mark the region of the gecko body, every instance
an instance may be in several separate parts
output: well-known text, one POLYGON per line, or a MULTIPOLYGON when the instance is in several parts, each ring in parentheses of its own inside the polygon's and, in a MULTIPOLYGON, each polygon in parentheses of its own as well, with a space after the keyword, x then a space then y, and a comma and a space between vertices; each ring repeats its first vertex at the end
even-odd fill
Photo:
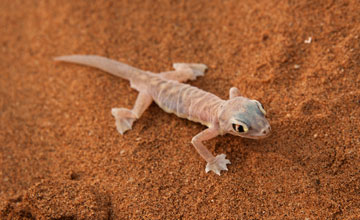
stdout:
POLYGON ((162 72, 157 74, 132 67, 126 64, 103 57, 92 55, 73 55, 58 57, 54 60, 81 64, 94 67, 123 78, 129 80, 132 88, 136 89, 139 93, 133 109, 117 108, 112 108, 112 114, 115 118, 115 122, 117 130, 121 134, 131 129, 135 120, 139 118, 154 100, 166 112, 175 114, 179 117, 188 119, 197 122, 209 127, 192 138, 191 142, 200 155, 207 161, 206 172, 212 171, 219 175, 221 170, 227 170, 227 166, 230 162, 223 153, 214 157, 202 142, 227 133, 238 136, 256 139, 265 137, 269 135, 271 130, 270 125, 265 117, 266 113, 260 102, 241 96, 238 89, 233 87, 229 90, 229 100, 224 100, 213 94, 187 84, 181 83, 190 80, 194 80, 199 76, 203 76, 207 68, 205 64, 181 63, 175 63, 173 66, 175 71, 162 72))

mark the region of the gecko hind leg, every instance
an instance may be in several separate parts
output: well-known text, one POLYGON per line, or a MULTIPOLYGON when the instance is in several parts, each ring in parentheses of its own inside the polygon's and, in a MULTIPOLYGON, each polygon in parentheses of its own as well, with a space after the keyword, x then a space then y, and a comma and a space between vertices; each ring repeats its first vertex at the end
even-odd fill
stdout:
POLYGON ((188 80, 195 80, 198 76, 203 76, 207 68, 208 67, 204 64, 190 63, 174 63, 172 67, 176 70, 175 71, 163 72, 160 74, 167 79, 174 80, 181 82, 184 82, 188 80))
POLYGON ((140 92, 137 98, 134 106, 132 110, 124 108, 112 108, 112 114, 115 118, 115 124, 118 131, 122 136, 127 130, 133 129, 132 128, 132 126, 135 120, 139 118, 143 113, 150 105, 152 101, 153 100, 151 96, 144 92, 140 92))

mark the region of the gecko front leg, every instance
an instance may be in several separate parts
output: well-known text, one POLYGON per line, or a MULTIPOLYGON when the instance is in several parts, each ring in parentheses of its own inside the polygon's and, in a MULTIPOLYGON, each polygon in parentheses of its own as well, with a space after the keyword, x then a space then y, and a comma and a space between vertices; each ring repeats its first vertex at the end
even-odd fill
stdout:
POLYGON ((241 96, 240 92, 236 87, 232 87, 231 89, 230 87, 229 94, 229 98, 231 99, 236 97, 241 96))
POLYGON ((215 128, 211 127, 201 132, 195 136, 193 137, 192 142, 196 150, 197 150, 201 157, 205 159, 207 163, 205 171, 207 172, 212 171, 219 175, 221 170, 228 170, 226 164, 230 164, 229 160, 225 159, 226 155, 225 154, 221 154, 214 157, 202 142, 213 138, 219 135, 219 132, 217 128, 215 128))

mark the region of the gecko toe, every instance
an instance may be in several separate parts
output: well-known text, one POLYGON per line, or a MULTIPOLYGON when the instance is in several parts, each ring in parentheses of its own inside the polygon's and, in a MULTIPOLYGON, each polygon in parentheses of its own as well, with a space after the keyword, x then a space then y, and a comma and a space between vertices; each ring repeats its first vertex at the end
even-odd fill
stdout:
POLYGON ((120 119, 116 119, 116 123, 115 121, 116 127, 117 129, 120 134, 123 135, 124 133, 132 128, 132 125, 135 120, 136 119, 126 118, 122 118, 120 119))

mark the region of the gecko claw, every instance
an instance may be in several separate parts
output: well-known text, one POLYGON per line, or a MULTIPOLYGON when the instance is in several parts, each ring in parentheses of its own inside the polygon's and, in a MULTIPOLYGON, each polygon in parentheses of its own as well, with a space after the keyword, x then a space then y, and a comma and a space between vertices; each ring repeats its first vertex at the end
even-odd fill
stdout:
POLYGON ((207 174, 209 171, 213 171, 216 174, 220 176, 220 172, 223 170, 227 171, 227 164, 231 164, 231 162, 227 159, 225 159, 226 155, 225 154, 221 154, 216 156, 214 161, 209 163, 207 163, 205 171, 207 174))

